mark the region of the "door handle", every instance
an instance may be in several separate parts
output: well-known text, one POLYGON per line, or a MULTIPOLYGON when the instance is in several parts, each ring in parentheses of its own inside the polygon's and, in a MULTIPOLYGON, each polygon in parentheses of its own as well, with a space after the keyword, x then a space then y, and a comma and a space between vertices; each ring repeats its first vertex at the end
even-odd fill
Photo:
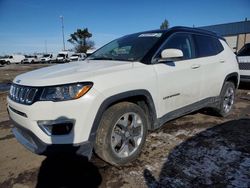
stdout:
POLYGON ((192 69, 196 69, 200 67, 200 65, 199 64, 195 64, 191 66, 192 69))
POLYGON ((221 60, 218 62, 222 63, 225 63, 225 60, 221 60))

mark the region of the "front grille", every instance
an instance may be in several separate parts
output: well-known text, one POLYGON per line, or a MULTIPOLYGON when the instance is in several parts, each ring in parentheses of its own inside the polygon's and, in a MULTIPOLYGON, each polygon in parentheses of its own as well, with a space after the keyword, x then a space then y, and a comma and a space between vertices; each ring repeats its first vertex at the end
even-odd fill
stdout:
POLYGON ((239 63, 239 69, 242 70, 250 70, 250 63, 239 63))
POLYGON ((38 88, 31 87, 27 86, 23 86, 14 84, 12 84, 10 88, 9 97, 12 100, 18 103, 29 105, 30 105, 34 102, 38 92, 38 88))

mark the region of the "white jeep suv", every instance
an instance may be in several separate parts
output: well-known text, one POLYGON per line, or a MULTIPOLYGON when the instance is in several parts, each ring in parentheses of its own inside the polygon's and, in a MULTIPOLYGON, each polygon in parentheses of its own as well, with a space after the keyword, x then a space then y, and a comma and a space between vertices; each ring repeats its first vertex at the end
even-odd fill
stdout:
POLYGON ((84 61, 47 67, 17 76, 13 81, 8 98, 8 111, 14 126, 13 132, 18 141, 33 152, 46 155, 50 153, 65 151, 72 151, 90 158, 93 150, 104 160, 114 165, 124 165, 137 157, 143 147, 148 130, 155 130, 170 120, 205 107, 210 107, 214 109, 222 116, 226 116, 231 110, 234 102, 235 92, 239 82, 239 71, 236 57, 223 39, 215 34, 204 30, 182 27, 175 27, 167 30, 157 30, 137 33, 125 36, 109 43, 95 52, 84 61))

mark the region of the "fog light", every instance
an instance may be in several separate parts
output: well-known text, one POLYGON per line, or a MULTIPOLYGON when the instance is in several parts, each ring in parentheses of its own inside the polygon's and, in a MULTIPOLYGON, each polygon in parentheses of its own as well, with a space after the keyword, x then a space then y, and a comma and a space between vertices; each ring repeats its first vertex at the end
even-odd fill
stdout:
POLYGON ((47 120, 39 121, 37 122, 39 127, 48 135, 50 136, 53 135, 62 135, 69 134, 71 131, 73 127, 75 121, 74 120, 64 119, 59 119, 57 120, 47 120))

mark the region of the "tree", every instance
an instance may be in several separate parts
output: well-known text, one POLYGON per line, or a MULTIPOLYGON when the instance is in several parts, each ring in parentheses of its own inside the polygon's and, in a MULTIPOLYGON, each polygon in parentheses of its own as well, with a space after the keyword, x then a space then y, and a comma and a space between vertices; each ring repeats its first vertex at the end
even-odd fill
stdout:
POLYGON ((89 32, 87 28, 82 29, 77 29, 77 31, 70 35, 70 39, 68 39, 68 43, 69 42, 75 46, 76 52, 81 53, 86 53, 86 51, 94 46, 94 42, 88 39, 92 37, 92 33, 89 32))
POLYGON ((165 19, 162 23, 160 27, 160 29, 168 29, 169 28, 169 24, 168 20, 165 19))

